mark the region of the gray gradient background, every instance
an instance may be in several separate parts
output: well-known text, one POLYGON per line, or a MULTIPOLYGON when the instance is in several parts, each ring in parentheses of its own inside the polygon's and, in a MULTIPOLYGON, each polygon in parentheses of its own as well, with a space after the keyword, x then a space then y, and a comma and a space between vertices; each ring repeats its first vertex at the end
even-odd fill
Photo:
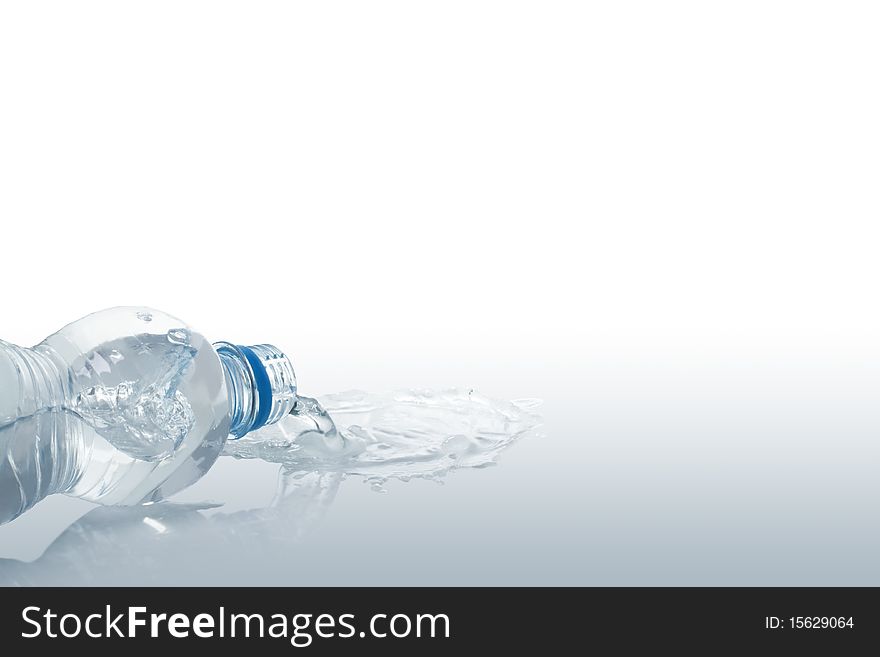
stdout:
MULTIPOLYGON (((524 354, 515 362, 475 357, 453 365, 431 360, 422 369, 441 379, 469 368, 496 397, 543 397, 544 437, 523 440, 504 453, 497 468, 452 473, 442 487, 427 481, 391 482, 383 495, 354 478, 342 483, 334 501, 314 519, 309 505, 296 507, 287 518, 243 512, 217 527, 203 517, 265 506, 273 494, 277 466, 226 459, 177 502, 222 501, 226 506, 165 522, 159 513, 135 511, 133 518, 111 514, 85 530, 76 526, 31 567, 4 560, 0 566, 3 583, 418 585, 613 585, 880 584, 876 557, 880 536, 874 517, 880 492, 877 474, 879 418, 875 412, 880 360, 841 346, 838 350, 683 350, 581 354, 576 359, 524 354), (161 525, 145 524, 141 516, 160 520, 161 525)), ((45 549, 51 538, 91 505, 55 497, 0 531, 0 556, 33 559, 45 549)), ((416 376, 417 366, 402 364, 372 378, 393 386, 398 378, 416 376)))

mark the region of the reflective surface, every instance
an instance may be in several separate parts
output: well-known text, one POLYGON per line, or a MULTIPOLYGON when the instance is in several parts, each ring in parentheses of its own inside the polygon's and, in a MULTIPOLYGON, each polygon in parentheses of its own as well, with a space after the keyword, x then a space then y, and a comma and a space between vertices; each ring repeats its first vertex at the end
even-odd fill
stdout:
MULTIPOLYGON (((876 401, 880 383, 880 359, 841 351, 810 355, 805 353, 630 355, 613 353, 573 362, 565 357, 536 359, 528 377, 529 393, 543 399, 544 437, 528 436, 504 449, 495 467, 453 471, 441 481, 388 481, 382 494, 356 476, 284 470, 280 465, 221 457, 213 471, 170 503, 131 509, 96 508, 81 501, 56 496, 0 530, 0 582, 7 584, 462 585, 617 584, 880 584, 880 531, 873 520, 880 497, 880 421, 876 401)), ((524 383, 511 378, 487 386, 513 399, 524 383)), ((488 370, 503 373, 501 361, 488 370)))

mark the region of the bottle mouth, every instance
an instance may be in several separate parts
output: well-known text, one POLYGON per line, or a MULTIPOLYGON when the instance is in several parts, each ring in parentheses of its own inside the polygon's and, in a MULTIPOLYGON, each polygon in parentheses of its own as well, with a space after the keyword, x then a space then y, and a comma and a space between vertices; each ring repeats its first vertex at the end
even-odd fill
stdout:
POLYGON ((296 379, 291 361, 282 351, 271 345, 266 344, 249 346, 237 345, 225 342, 219 342, 214 345, 224 367, 230 409, 231 423, 230 434, 236 438, 278 421, 292 410, 296 403, 296 379))

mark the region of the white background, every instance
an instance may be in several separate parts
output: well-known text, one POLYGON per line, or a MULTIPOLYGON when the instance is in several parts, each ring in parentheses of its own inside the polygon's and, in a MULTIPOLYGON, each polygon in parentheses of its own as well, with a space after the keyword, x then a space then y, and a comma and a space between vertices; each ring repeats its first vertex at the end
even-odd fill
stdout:
POLYGON ((2 337, 29 344, 89 311, 120 304, 149 304, 183 318, 214 339, 267 341, 280 323, 293 332, 296 350, 339 348, 354 355, 372 347, 579 349, 585 342, 681 343, 874 341, 880 321, 876 295, 880 158, 879 9, 871 2, 472 2, 387 2, 151 2, 5 3, 0 10, 0 184, 2 337))
MULTIPOLYGON (((319 394, 357 387, 470 385, 500 398, 545 397, 549 443, 513 448, 497 471, 466 474, 440 492, 413 482, 404 495, 372 496, 347 487, 310 550, 317 556, 349 544, 351 526, 368 527, 357 539, 388 571, 314 569, 308 581, 432 583, 877 583, 880 531, 875 527, 878 451, 880 219, 880 9, 875 2, 447 2, 46 2, 0 4, 0 337, 27 346, 91 311, 115 305, 151 305, 182 318, 213 340, 276 343, 293 356, 303 392, 319 394), (456 543, 464 522, 472 545, 508 558, 487 567, 456 543), (434 569, 402 569, 402 555, 428 554, 434 569)), ((9 547, 15 532, 59 533, 28 514, 4 529, 9 547)), ((40 554, 33 541, 3 556, 40 554)), ((267 559, 265 581, 275 581, 279 570, 267 559)))

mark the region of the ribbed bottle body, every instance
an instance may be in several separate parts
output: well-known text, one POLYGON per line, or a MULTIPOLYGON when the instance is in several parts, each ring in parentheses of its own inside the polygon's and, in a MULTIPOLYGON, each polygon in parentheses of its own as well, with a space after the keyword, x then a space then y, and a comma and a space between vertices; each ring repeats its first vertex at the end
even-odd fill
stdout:
POLYGON ((104 504, 131 504, 162 499, 194 483, 214 464, 231 432, 236 438, 287 415, 296 403, 296 383, 291 363, 283 353, 268 344, 249 347, 219 343, 215 346, 176 318, 154 310, 137 307, 123 307, 95 313, 69 325, 30 350, 0 341, 0 524, 14 518, 51 493, 64 493, 104 504))
POLYGON ((31 350, 3 343, 0 371, 0 488, 10 495, 0 515, 1 522, 21 513, 47 494, 61 492, 105 504, 129 504, 164 497, 193 483, 212 466, 229 434, 229 419, 224 376, 219 358, 207 340, 175 318, 151 309, 126 307, 95 313, 64 328, 31 350))
POLYGON ((13 519, 50 494, 69 491, 81 473, 83 441, 78 419, 63 411, 64 394, 63 379, 50 355, 41 350, 23 348, 0 341, 0 523, 13 519))

